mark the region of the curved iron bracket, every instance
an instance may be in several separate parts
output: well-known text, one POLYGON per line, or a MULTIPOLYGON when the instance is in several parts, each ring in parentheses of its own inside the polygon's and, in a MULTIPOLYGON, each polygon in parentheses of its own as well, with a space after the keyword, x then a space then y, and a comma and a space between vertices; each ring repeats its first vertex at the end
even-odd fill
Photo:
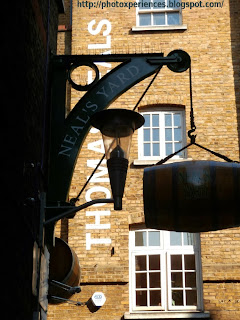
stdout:
MULTIPOLYGON (((139 82, 153 74, 164 65, 169 66, 169 69, 175 72, 182 72, 188 69, 190 65, 190 57, 186 52, 179 50, 174 50, 167 57, 163 57, 163 53, 147 54, 100 55, 92 56, 57 56, 53 57, 52 113, 52 131, 50 157, 50 167, 48 193, 47 196, 48 202, 61 201, 66 201, 77 157, 83 143, 90 128, 90 118, 93 114, 106 108, 122 94, 139 82), (65 98, 67 74, 71 74, 71 71, 77 66, 86 65, 92 67, 96 72, 96 79, 98 75, 98 71, 95 64, 99 62, 123 62, 98 81, 94 81, 94 83, 69 114, 65 120, 65 98)), ((75 89, 82 90, 81 86, 75 89)))

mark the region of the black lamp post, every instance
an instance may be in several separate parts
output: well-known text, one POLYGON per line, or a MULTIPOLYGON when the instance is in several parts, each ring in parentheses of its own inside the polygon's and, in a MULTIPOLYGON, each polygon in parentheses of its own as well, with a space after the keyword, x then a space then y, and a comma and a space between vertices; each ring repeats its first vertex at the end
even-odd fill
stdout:
POLYGON ((122 200, 125 184, 128 166, 128 161, 132 136, 133 132, 144 124, 144 120, 143 116, 136 112, 124 109, 108 109, 94 114, 91 118, 91 124, 102 132, 103 139, 107 161, 107 164, 114 203, 114 210, 122 210, 122 200))

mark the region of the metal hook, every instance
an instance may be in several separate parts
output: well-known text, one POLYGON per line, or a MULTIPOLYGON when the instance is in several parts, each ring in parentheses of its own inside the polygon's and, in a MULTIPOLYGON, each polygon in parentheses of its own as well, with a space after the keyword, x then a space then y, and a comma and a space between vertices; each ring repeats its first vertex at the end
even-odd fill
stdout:
POLYGON ((196 128, 196 126, 193 126, 192 129, 191 128, 188 132, 188 137, 190 138, 191 142, 191 144, 194 144, 196 140, 196 135, 197 137, 196 133, 194 136, 193 132, 195 132, 196 128))

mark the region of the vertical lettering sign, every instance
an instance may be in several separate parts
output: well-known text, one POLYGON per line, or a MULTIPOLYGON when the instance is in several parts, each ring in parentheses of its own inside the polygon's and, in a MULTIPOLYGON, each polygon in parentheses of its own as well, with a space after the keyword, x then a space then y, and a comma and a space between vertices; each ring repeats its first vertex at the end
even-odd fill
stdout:
MULTIPOLYGON (((101 223, 101 217, 110 217, 110 210, 105 210, 98 208, 105 204, 99 204, 94 206, 88 211, 86 211, 86 217, 94 217, 95 223, 91 224, 86 224, 86 250, 91 250, 92 245, 111 244, 111 238, 97 238, 95 234, 93 239, 91 235, 95 230, 110 230, 110 223, 101 223)), ((86 201, 92 201, 92 194, 96 192, 100 192, 104 194, 106 198, 111 198, 111 192, 109 189, 109 182, 108 171, 106 165, 106 160, 103 160, 101 165, 98 168, 98 170, 89 181, 96 184, 94 186, 87 190, 85 197, 86 201), (107 183, 107 186, 99 186, 98 183, 107 183)), ((87 159, 87 167, 94 169, 97 165, 104 152, 103 141, 101 139, 87 144, 88 151, 93 151, 96 153, 96 157, 100 157, 97 159, 87 159)), ((93 128, 90 130, 90 134, 96 133, 97 129, 93 128)))
MULTIPOLYGON (((86 212, 86 217, 95 217, 95 224, 86 224, 86 250, 91 250, 92 245, 96 245, 111 244, 111 238, 98 238, 95 234, 92 238, 92 233, 96 230, 110 230, 110 223, 101 223, 101 217, 110 217, 110 210, 103 210, 98 207, 103 206, 105 204, 98 204, 86 212)), ((111 54, 111 22, 106 19, 102 19, 96 26, 96 20, 93 20, 88 23, 88 30, 91 35, 98 36, 98 35, 102 36, 107 40, 101 43, 88 44, 88 49, 89 51, 98 49, 105 50, 102 54, 111 54)), ((101 166, 99 166, 98 170, 89 181, 96 184, 94 186, 87 190, 85 197, 86 201, 91 201, 91 195, 96 192, 100 192, 105 194, 106 198, 111 198, 111 192, 109 189, 109 180, 108 173, 106 165, 106 160, 103 160, 101 166), (96 183, 106 183, 106 186, 100 186, 96 183)), ((95 152, 98 159, 87 159, 87 167, 94 169, 97 165, 104 152, 104 149, 102 139, 88 144, 88 150, 95 152)), ((111 63, 101 62, 96 64, 105 69, 107 74, 111 69, 111 63)), ((93 79, 92 71, 88 71, 88 79, 91 83, 93 79)), ((93 128, 90 130, 90 134, 93 134, 99 130, 93 128)))

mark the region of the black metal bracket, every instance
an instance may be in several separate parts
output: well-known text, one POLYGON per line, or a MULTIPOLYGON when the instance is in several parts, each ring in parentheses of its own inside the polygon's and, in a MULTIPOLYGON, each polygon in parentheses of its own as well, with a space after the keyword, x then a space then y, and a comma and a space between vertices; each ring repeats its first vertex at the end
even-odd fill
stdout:
POLYGON ((114 199, 95 199, 97 200, 93 200, 81 205, 76 207, 74 206, 59 206, 45 207, 46 210, 55 211, 55 213, 57 213, 61 212, 60 214, 56 215, 49 219, 44 222, 44 226, 51 224, 55 224, 58 220, 68 217, 66 218, 72 218, 75 213, 84 209, 90 206, 100 203, 114 203, 114 199))
POLYGON ((81 290, 80 286, 77 286, 73 287, 61 282, 55 280, 51 280, 50 282, 51 284, 64 290, 71 294, 80 293, 81 291, 81 290))
POLYGON ((86 304, 86 302, 75 301, 68 299, 56 296, 51 296, 50 294, 49 299, 60 301, 63 302, 65 302, 76 305, 77 306, 85 306, 86 304))
MULTIPOLYGON (((90 118, 94 113, 105 109, 122 94, 141 81, 157 72, 165 65, 173 72, 184 72, 190 67, 190 57, 185 51, 179 50, 173 50, 165 58, 163 53, 133 54, 90 55, 64 55, 52 57, 52 90, 51 94, 52 114, 51 125, 52 123, 51 136, 50 165, 49 174, 49 184, 47 198, 47 203, 53 201, 66 201, 77 156, 84 140, 90 128, 90 118), (72 72, 78 67, 83 65, 91 67, 95 73, 95 78, 93 82, 83 86, 75 83, 71 77, 72 72), (66 110, 65 109, 66 85, 67 80, 77 91, 87 91, 77 103, 65 119, 66 110), (98 62, 121 62, 118 66, 113 69, 100 79, 99 78, 98 62)), ((47 214, 47 218, 52 218, 51 214, 47 214)))

